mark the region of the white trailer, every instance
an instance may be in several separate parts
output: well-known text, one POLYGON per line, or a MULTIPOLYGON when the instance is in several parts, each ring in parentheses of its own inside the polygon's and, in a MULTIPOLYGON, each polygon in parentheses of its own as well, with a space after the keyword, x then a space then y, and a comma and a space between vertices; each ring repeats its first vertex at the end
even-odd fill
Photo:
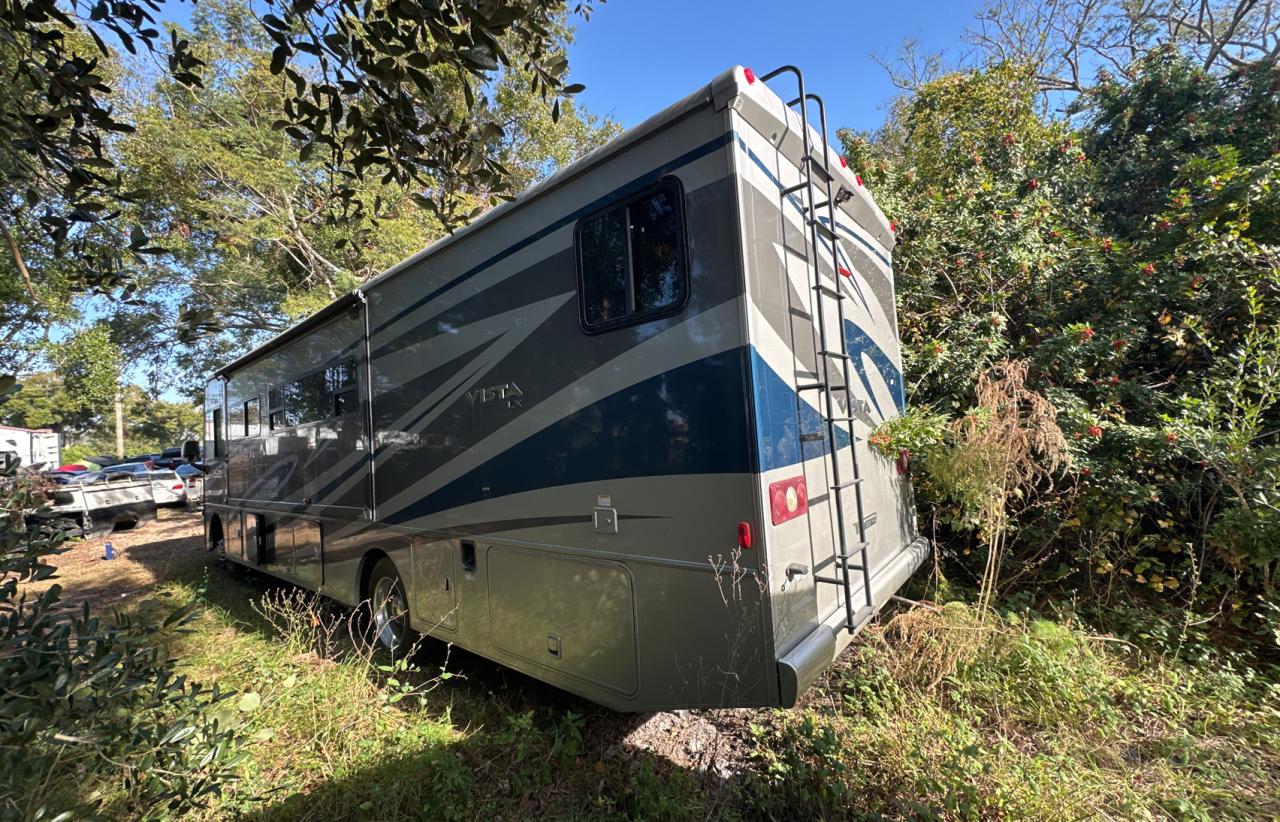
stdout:
POLYGON ((42 467, 48 469, 55 468, 61 464, 61 449, 60 434, 50 429, 31 429, 9 426, 0 426, 0 460, 19 460, 22 467, 42 467))

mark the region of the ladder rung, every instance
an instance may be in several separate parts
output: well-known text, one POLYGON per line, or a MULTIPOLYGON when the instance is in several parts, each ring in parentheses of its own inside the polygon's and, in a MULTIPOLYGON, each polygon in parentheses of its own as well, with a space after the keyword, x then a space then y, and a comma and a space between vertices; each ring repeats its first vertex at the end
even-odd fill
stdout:
POLYGON ((825 224, 819 220, 815 219, 810 221, 810 224, 814 226, 820 235, 829 240, 835 240, 836 236, 832 230, 825 224))
POLYGON ((843 579, 831 577, 815 576, 814 578, 815 582, 829 584, 834 584, 843 586, 845 584, 843 579))
POLYGON ((848 359, 848 355, 841 352, 828 351, 824 350, 817 351, 817 356, 827 356, 840 359, 848 359))
POLYGON ((870 606, 863 606, 854 613, 852 623, 846 625, 847 629, 851 631, 855 630, 865 622, 874 616, 876 612, 874 608, 870 606))
POLYGON ((800 438, 801 442, 820 441, 825 440, 825 434, 820 432, 818 433, 801 433, 800 438))
POLYGON ((797 385, 796 391, 804 391, 822 389, 826 388, 825 383, 819 382, 817 383, 797 385))
POLYGON ((813 208, 816 210, 824 208, 831 202, 829 197, 828 199, 822 201, 814 204, 813 208))
POLYGON ((824 284, 820 283, 813 287, 813 290, 823 293, 835 300, 844 300, 846 296, 838 290, 824 284))
POLYGON ((832 490, 840 490, 860 484, 862 480, 861 476, 832 486, 830 486, 832 490))
POLYGON ((810 184, 810 180, 806 180, 791 186, 781 189, 781 195, 786 196, 804 189, 808 188, 810 184))

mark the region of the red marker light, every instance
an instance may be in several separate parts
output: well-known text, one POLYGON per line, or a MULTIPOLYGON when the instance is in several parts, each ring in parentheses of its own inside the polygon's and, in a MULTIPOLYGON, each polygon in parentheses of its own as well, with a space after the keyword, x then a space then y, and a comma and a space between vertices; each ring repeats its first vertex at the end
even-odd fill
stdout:
POLYGON ((744 67, 743 72, 746 79, 749 85, 755 83, 756 77, 752 69, 748 67, 744 67))
POLYGON ((752 536, 750 522, 743 521, 738 523, 737 529, 738 537, 738 544, 743 550, 752 548, 752 536))
POLYGON ((861 179, 860 175, 855 175, 855 179, 856 183, 859 187, 863 185, 862 177, 861 179))
POLYGON ((839 160, 842 167, 847 168, 847 161, 844 155, 840 155, 839 160))
POLYGON ((808 504, 806 484, 803 475, 773 483, 769 487, 769 495, 771 502, 771 518, 774 525, 793 519, 806 513, 808 504))
POLYGON ((845 277, 851 277, 852 275, 850 270, 843 266, 838 267, 839 274, 845 277))
POLYGON ((896 222, 895 222, 890 221, 890 228, 891 232, 896 233, 896 222))

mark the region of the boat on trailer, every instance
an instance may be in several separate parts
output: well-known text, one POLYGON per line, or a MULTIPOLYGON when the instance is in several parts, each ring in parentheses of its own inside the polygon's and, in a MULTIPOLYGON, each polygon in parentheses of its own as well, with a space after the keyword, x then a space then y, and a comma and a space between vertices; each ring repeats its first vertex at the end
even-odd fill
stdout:
POLYGON ((205 397, 206 539, 227 558, 352 605, 370 601, 379 640, 400 650, 418 633, 446 641, 617 710, 791 705, 922 563, 930 548, 917 532, 910 486, 901 466, 868 447, 869 432, 904 409, 904 391, 891 262, 894 229, 826 138, 826 109, 793 66, 760 76, 738 65, 682 100, 214 373, 205 397))

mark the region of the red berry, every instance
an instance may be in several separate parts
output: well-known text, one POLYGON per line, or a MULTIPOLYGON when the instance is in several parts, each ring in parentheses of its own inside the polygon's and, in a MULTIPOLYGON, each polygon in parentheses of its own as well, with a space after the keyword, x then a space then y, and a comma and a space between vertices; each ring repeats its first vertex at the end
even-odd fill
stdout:
POLYGON ((1172 444, 1176 442, 1178 438, 1176 433, 1170 432, 1166 434, 1166 438, 1167 442, 1172 444))
POLYGON ((1103 435, 1103 430, 1100 426, 1096 425, 1092 425, 1088 427, 1086 434, 1095 438, 1099 438, 1103 435))
POLYGON ((1029 190, 1037 190, 1040 184, 1037 178, 1032 178, 1027 181, 1027 186, 1029 190))
POLYGON ((1080 468, 1080 475, 1083 477, 1088 477, 1092 475, 1092 471, 1088 467, 1080 468))
POLYGON ((1080 332, 1081 339, 1084 341, 1089 341, 1095 336, 1095 332, 1091 326, 1086 325, 1080 332))

